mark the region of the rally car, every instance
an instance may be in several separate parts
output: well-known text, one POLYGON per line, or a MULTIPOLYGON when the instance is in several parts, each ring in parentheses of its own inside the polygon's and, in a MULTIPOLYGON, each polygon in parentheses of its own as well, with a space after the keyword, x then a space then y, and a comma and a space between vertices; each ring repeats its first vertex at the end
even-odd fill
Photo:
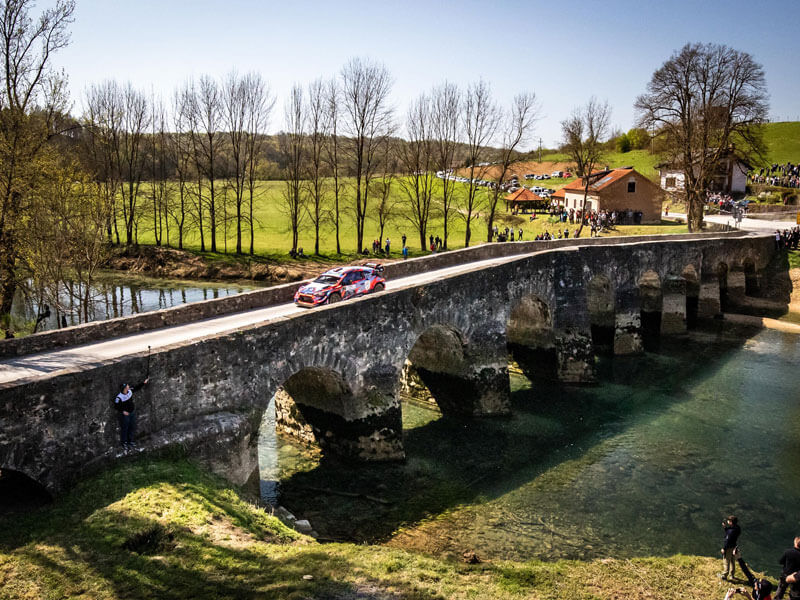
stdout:
POLYGON ((385 289, 385 280, 383 276, 383 266, 375 263, 368 263, 362 266, 346 266, 333 268, 320 275, 312 282, 301 286, 295 294, 294 299, 295 305, 310 307, 338 302, 342 300, 378 291, 385 289))

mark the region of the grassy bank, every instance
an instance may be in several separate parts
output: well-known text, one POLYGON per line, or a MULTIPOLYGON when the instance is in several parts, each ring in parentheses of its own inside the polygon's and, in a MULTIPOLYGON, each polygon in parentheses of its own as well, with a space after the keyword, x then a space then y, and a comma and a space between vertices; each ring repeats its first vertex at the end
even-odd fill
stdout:
POLYGON ((0 598, 30 598, 330 598, 556 598, 583 599, 642 598, 661 599, 721 597, 725 589, 714 577, 717 560, 705 557, 676 556, 668 558, 607 559, 589 562, 484 562, 469 564, 383 547, 343 544, 319 544, 290 530, 261 509, 243 499, 238 492, 184 459, 150 461, 142 458, 85 481, 52 504, 31 513, 0 517, 0 598))

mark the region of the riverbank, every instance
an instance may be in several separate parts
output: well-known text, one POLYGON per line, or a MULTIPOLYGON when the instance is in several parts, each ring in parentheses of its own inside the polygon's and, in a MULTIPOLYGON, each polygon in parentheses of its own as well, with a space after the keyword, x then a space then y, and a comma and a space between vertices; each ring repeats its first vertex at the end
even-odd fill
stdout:
POLYGON ((248 502, 240 493, 182 458, 162 460, 139 459, 82 482, 54 503, 23 515, 0 516, 0 597, 8 600, 73 597, 97 600, 123 598, 201 598, 362 599, 439 598, 443 599, 490 598, 591 598, 597 600, 640 598, 659 600, 721 598, 727 588, 714 577, 719 567, 717 558, 695 556, 543 562, 487 561, 468 553, 459 560, 443 560, 420 553, 382 547, 347 544, 320 544, 287 528, 260 508, 248 502))

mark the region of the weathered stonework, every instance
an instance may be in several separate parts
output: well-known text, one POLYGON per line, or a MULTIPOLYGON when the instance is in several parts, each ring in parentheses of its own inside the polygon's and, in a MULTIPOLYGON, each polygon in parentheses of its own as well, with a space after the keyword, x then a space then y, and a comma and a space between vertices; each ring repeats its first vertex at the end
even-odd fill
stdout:
MULTIPOLYGON (((775 247, 770 237, 739 234, 668 236, 662 238, 602 240, 577 246, 532 242, 530 248, 540 251, 421 285, 393 288, 376 295, 313 310, 219 335, 156 349, 150 359, 150 385, 136 394, 140 443, 148 453, 178 443, 216 469, 240 481, 252 465, 258 428, 270 399, 282 388, 292 399, 279 398, 279 426, 334 453, 361 460, 391 460, 403 458, 400 394, 403 367, 410 359, 444 411, 469 416, 504 414, 509 411, 508 349, 556 354, 556 374, 564 381, 581 383, 593 380, 594 359, 587 296, 588 283, 601 274, 609 286, 602 317, 610 317, 608 298, 614 292, 614 351, 620 354, 639 351, 643 301, 639 283, 647 272, 655 274, 653 281, 668 282, 691 266, 700 281, 700 303, 719 312, 720 284, 717 267, 724 262, 736 295, 738 271, 747 259, 756 273, 769 262, 775 247), (524 304, 537 310, 513 311, 524 304)), ((55 493, 80 476, 124 457, 119 453, 116 416, 110 404, 120 382, 144 380, 148 362, 146 354, 129 355, 116 361, 0 385, 0 468, 20 471, 55 493)), ((665 301, 653 294, 650 314, 661 320, 663 304, 673 314, 680 314, 679 298, 667 289, 665 301)), ((501 256, 511 244, 482 246, 480 257, 501 256)), ((398 272, 413 267, 400 264, 398 272)))
POLYGON ((686 314, 686 282, 684 278, 679 276, 673 276, 665 279, 663 286, 663 297, 661 327, 661 333, 667 335, 685 333, 687 329, 686 314))

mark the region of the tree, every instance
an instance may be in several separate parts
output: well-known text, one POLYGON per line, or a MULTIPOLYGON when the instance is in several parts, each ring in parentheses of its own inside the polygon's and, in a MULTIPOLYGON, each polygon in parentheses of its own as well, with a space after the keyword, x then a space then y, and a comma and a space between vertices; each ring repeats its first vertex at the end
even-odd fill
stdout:
POLYGON ((683 171, 689 230, 698 231, 702 226, 704 205, 710 181, 722 166, 724 160, 732 154, 740 159, 753 161, 763 155, 762 124, 766 121, 768 109, 766 86, 763 68, 748 53, 735 50, 725 45, 689 43, 656 70, 647 86, 647 92, 639 96, 635 103, 640 126, 657 131, 664 140, 667 157, 683 171))
POLYGON ((227 76, 222 88, 222 94, 223 120, 227 133, 231 158, 228 181, 230 186, 233 190, 236 213, 236 254, 242 254, 242 210, 244 199, 246 176, 246 122, 247 100, 245 85, 245 81, 234 71, 227 76))
POLYGON ((382 65, 354 58, 345 65, 341 72, 341 86, 343 117, 343 128, 347 134, 346 147, 352 167, 354 182, 354 201, 356 228, 356 245, 358 251, 363 248, 365 222, 367 217, 370 183, 374 176, 377 166, 377 152, 383 142, 392 132, 392 109, 389 103, 389 94, 392 82, 388 70, 382 65))
POLYGON ((309 209, 310 217, 314 227, 314 255, 320 255, 320 229, 323 221, 326 217, 324 207, 324 152, 326 141, 325 127, 327 108, 325 83, 321 79, 317 79, 308 86, 308 104, 307 108, 308 118, 308 175, 307 182, 310 200, 309 209))
POLYGON ((617 151, 621 153, 625 153, 630 152, 632 148, 632 144, 630 139, 627 133, 622 133, 616 137, 616 141, 615 143, 617 151))
POLYGON ((401 165, 405 176, 399 179, 400 185, 408 199, 408 210, 404 213, 406 218, 413 225, 419 236, 421 251, 427 248, 426 237, 427 227, 430 216, 433 184, 433 144, 431 138, 431 108, 429 96, 423 94, 408 107, 406 119, 406 130, 407 142, 400 145, 399 153, 401 165))
POLYGON ((266 83, 259 74, 251 73, 245 79, 246 101, 246 120, 245 153, 246 175, 248 195, 248 218, 250 230, 250 255, 254 255, 254 234, 255 224, 253 211, 258 164, 258 160, 271 113, 275 101, 266 83))
POLYGON ((340 141, 338 130, 341 117, 341 91, 336 79, 331 79, 326 86, 326 111, 324 124, 326 143, 324 147, 324 157, 333 183, 334 205, 333 213, 335 232, 336 253, 341 255, 340 230, 340 196, 342 187, 340 179, 341 154, 340 149, 340 141))
POLYGON ((0 88, 0 316, 9 313, 18 282, 17 269, 19 236, 24 232, 26 209, 28 205, 32 178, 36 177, 36 160, 56 131, 54 127, 58 115, 66 110, 67 95, 64 77, 51 69, 51 57, 69 43, 69 27, 75 7, 73 0, 59 0, 54 7, 43 11, 35 22, 29 14, 35 3, 31 0, 6 0, 0 4, 0 55, 2 84, 0 88))
POLYGON ((299 232, 304 214, 304 192, 303 188, 304 164, 306 152, 305 143, 305 108, 303 91, 300 86, 296 85, 291 89, 289 98, 285 107, 286 131, 279 135, 279 143, 285 164, 284 175, 285 184, 284 197, 284 207, 290 222, 292 237, 291 253, 296 252, 298 247, 299 232))
POLYGON ((465 238, 465 247, 469 246, 471 239, 471 223, 481 207, 478 201, 478 193, 479 187, 475 179, 482 179, 485 173, 486 165, 482 165, 488 155, 488 145, 495 135, 498 126, 499 110, 491 97, 491 91, 487 83, 481 80, 467 89, 464 99, 464 130, 467 153, 468 172, 467 193, 463 210, 459 213, 463 216, 466 225, 465 238))
POLYGON ((217 203, 215 182, 218 175, 218 164, 222 135, 218 132, 222 121, 221 98, 219 86, 215 80, 208 76, 201 76, 193 105, 195 113, 196 133, 194 137, 195 144, 194 148, 196 155, 195 160, 199 171, 208 183, 208 208, 210 239, 210 252, 217 252, 216 232, 217 226, 217 203))
POLYGON ((431 134, 433 139, 434 167, 444 175, 441 180, 442 192, 443 246, 446 250, 449 235, 448 228, 449 224, 452 219, 452 206, 455 194, 455 180, 447 176, 454 166, 456 150, 460 131, 461 105, 460 93, 456 85, 445 83, 434 88, 431 94, 431 134))
POLYGON ((586 213, 589 186, 593 181, 592 175, 595 167, 603 155, 603 140, 608 132, 610 117, 610 108, 607 102, 599 102, 596 98, 592 97, 587 104, 574 110, 571 116, 561 123, 563 139, 562 151, 568 154, 575 167, 575 174, 582 179, 584 186, 584 195, 581 212, 581 221, 577 236, 581 233, 586 213))
POLYGON ((532 131, 533 125, 537 117, 538 109, 534 93, 523 93, 516 95, 507 113, 502 117, 505 123, 502 133, 501 146, 498 152, 496 164, 499 169, 498 181, 489 198, 487 221, 487 241, 492 242, 494 221, 500 192, 510 167, 516 156, 516 148, 525 143, 532 131))

